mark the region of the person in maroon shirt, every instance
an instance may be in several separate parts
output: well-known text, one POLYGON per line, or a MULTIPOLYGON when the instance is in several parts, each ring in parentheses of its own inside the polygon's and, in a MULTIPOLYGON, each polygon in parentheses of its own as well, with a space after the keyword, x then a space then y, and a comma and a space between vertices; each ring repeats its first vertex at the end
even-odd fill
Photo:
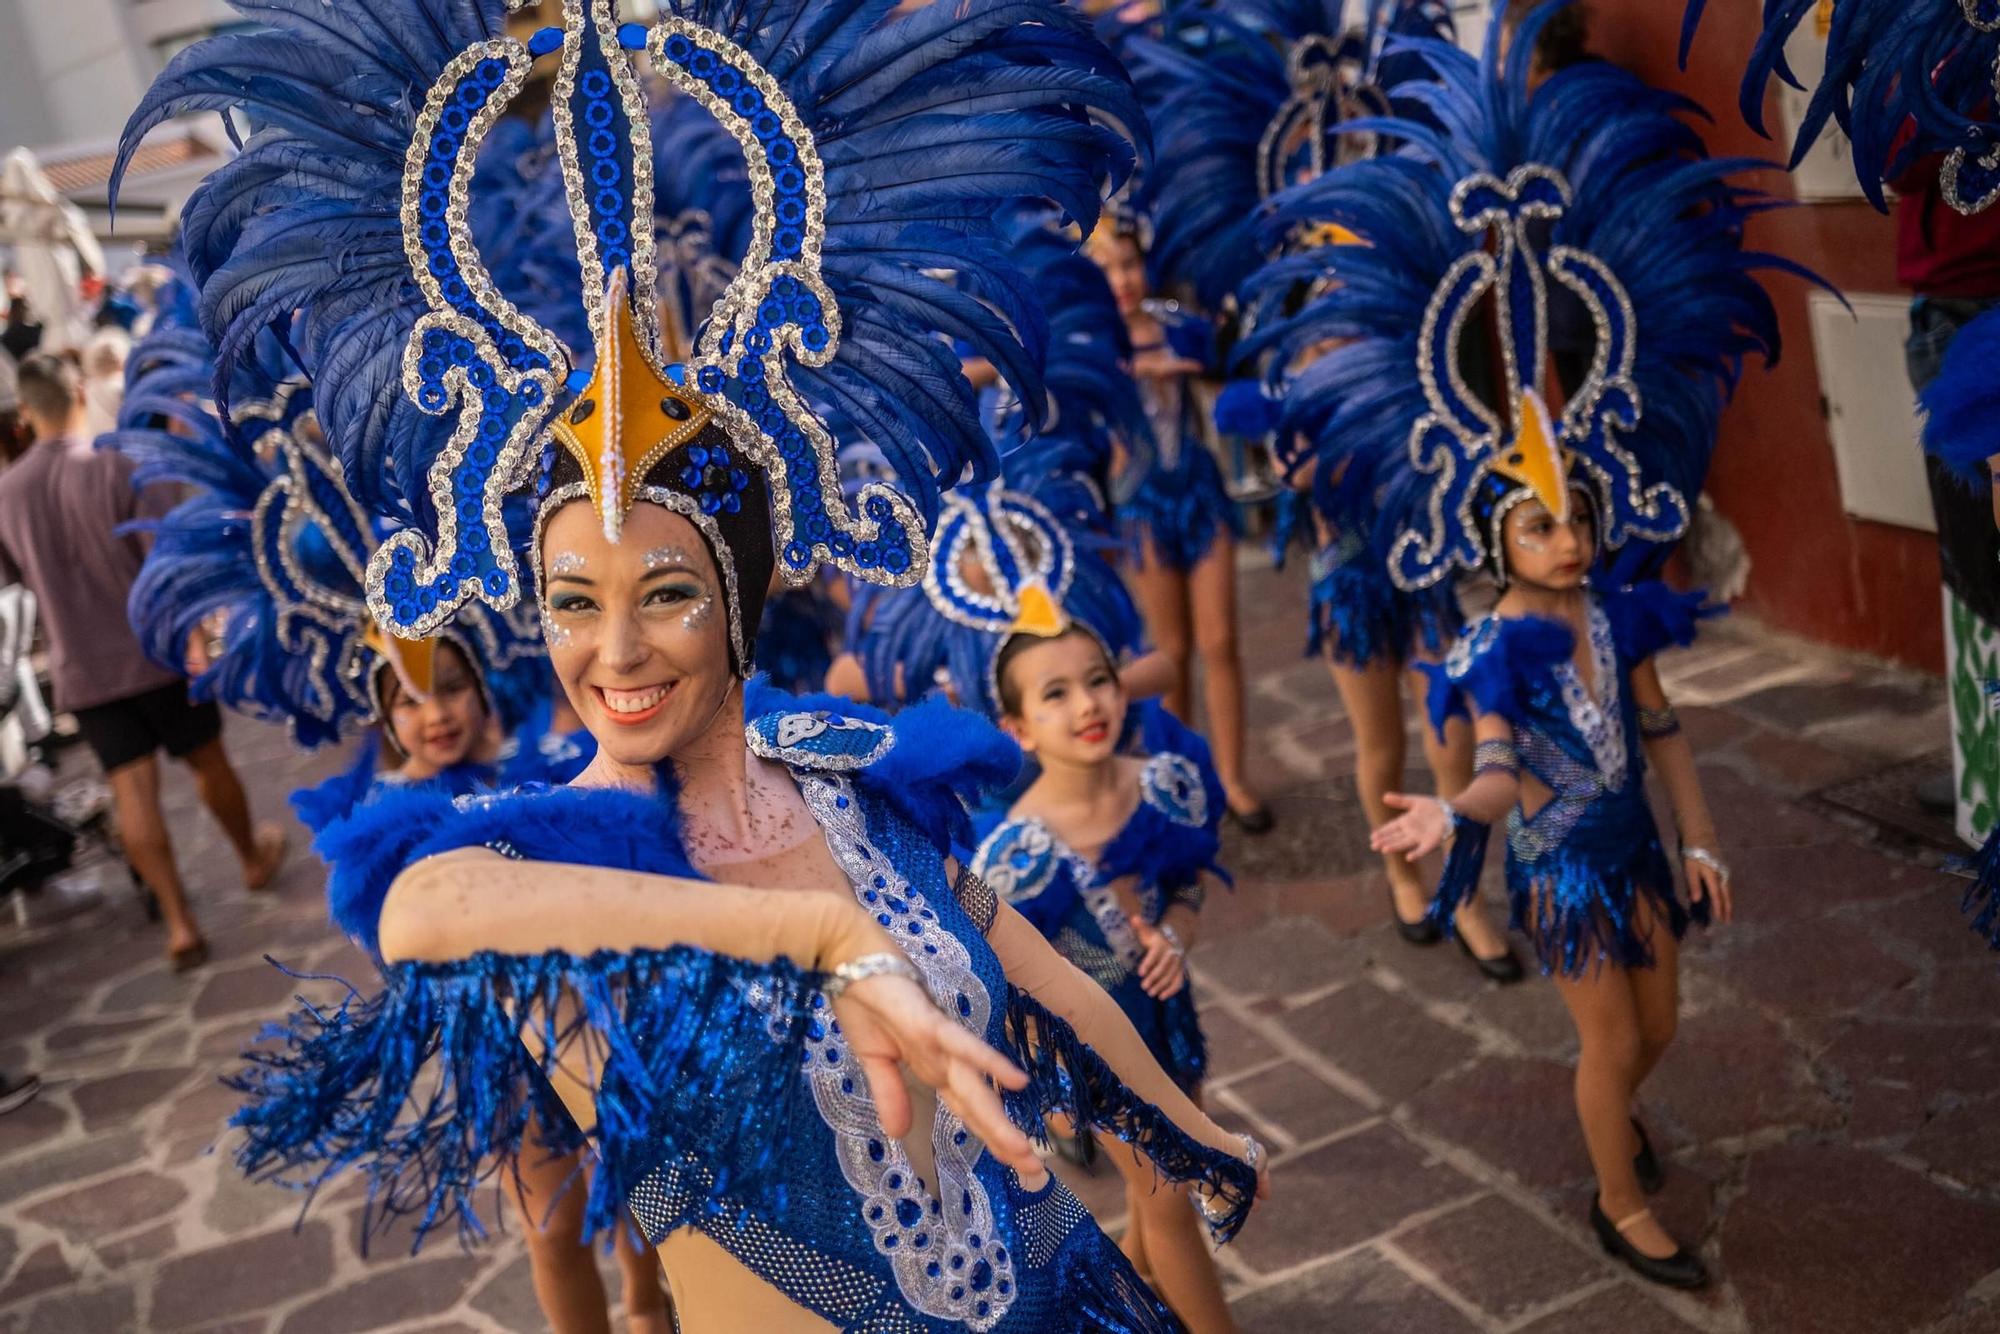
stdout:
POLYGON ((157 899, 167 924, 169 954, 177 971, 197 966, 206 959, 206 945, 188 905, 160 804, 158 750, 190 764, 201 801, 220 823, 241 861, 244 885, 253 891, 269 886, 284 857, 285 835, 275 823, 253 827, 243 789, 223 747, 219 711, 213 703, 192 704, 184 678, 147 660, 125 616, 128 595, 144 558, 143 542, 118 530, 133 518, 164 512, 134 493, 131 462, 114 451, 95 451, 89 437, 79 376, 70 362, 35 353, 18 368, 21 409, 36 442, 0 475, 0 580, 23 582, 36 594, 48 639, 55 707, 72 713, 108 778, 126 857, 157 899))

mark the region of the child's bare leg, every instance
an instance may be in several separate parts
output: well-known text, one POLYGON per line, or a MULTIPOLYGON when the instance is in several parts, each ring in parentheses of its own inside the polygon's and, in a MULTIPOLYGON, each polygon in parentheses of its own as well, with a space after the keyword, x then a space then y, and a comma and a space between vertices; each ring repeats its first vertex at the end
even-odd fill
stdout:
MULTIPOLYGON (((1386 823, 1394 814, 1382 799, 1387 792, 1402 790, 1406 745, 1399 667, 1381 659, 1361 668, 1330 658, 1330 670, 1356 740, 1355 772, 1358 794, 1371 828, 1386 823)), ((1421 920, 1431 898, 1415 866, 1397 853, 1382 856, 1399 917, 1408 923, 1421 920)))
POLYGON ((1128 1208, 1128 1235, 1135 1229, 1142 1239, 1143 1275, 1191 1334, 1235 1334, 1236 1327, 1223 1297, 1220 1278, 1204 1238, 1203 1224, 1186 1189, 1159 1179, 1152 1165, 1123 1143, 1101 1135, 1098 1146, 1115 1162, 1125 1182, 1128 1208))
MULTIPOLYGON (((1575 1079, 1575 1107, 1598 1184, 1598 1197, 1605 1216, 1618 1224, 1648 1208, 1632 1162, 1636 1143, 1630 1120, 1631 1103, 1640 1070, 1642 1039, 1632 978, 1627 970, 1606 965, 1596 967, 1579 978, 1554 977, 1581 1041, 1575 1079)), ((1642 1254, 1665 1259, 1679 1247, 1650 1215, 1624 1229, 1624 1235, 1642 1254)))

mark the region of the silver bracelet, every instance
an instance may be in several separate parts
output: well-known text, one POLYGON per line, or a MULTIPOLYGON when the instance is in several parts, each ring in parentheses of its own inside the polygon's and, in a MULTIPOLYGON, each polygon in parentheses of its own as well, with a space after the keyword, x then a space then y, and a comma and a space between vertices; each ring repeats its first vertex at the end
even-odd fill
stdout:
POLYGON ((834 967, 821 989, 828 1002, 836 1001, 852 985, 871 978, 887 975, 903 977, 923 987, 923 976, 903 954, 884 951, 861 955, 834 967))
MULTIPOLYGON (((1239 1134, 1239 1138, 1244 1146, 1243 1160, 1250 1168, 1254 1175, 1260 1175, 1264 1151, 1260 1143, 1249 1134, 1239 1134)), ((1226 1216, 1231 1206, 1220 1200, 1215 1193, 1209 1192, 1199 1196, 1199 1207, 1205 1217, 1212 1221, 1218 1221, 1226 1216)))
POLYGON ((1177 957, 1184 957, 1187 949, 1179 934, 1172 925, 1163 922, 1157 928, 1162 936, 1166 939, 1177 957))
POLYGON ((1442 842, 1450 843, 1455 837, 1465 819, 1450 801, 1442 796, 1433 798, 1448 823, 1442 842))
POLYGON ((1705 848, 1685 845, 1681 849, 1681 855, 1684 860, 1695 862, 1710 868, 1725 885, 1730 879, 1730 871, 1726 864, 1714 853, 1705 848))

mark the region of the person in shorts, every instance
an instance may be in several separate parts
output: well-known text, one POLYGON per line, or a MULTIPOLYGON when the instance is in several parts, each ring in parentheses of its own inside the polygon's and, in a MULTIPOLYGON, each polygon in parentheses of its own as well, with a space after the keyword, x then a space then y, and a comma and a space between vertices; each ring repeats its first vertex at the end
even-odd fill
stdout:
POLYGON ((164 507, 134 491, 131 462, 119 453, 93 448, 79 375, 71 362, 39 352, 23 359, 18 372, 21 413, 34 438, 26 452, 0 475, 0 579, 23 582, 37 595, 50 653, 54 706, 74 715, 111 788, 121 841, 135 871, 156 897, 168 929, 168 952, 177 970, 199 966, 208 950, 186 898, 160 802, 159 750, 190 765, 201 801, 222 826, 242 865, 243 883, 252 890, 269 886, 284 857, 285 835, 277 824, 252 825, 244 790, 222 745, 220 713, 213 703, 191 703, 185 678, 148 661, 126 619, 127 597, 144 559, 143 539, 118 531, 130 520, 164 512, 164 507))

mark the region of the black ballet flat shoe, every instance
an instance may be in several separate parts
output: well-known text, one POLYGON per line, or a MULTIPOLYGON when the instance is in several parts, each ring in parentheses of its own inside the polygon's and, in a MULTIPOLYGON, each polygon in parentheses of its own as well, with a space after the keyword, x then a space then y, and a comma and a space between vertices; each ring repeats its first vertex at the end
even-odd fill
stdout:
POLYGON ((1261 835, 1270 831, 1275 825, 1275 818, 1268 807, 1260 804, 1248 812, 1240 812, 1232 807, 1225 809, 1229 820, 1245 833, 1254 836, 1261 835))
POLYGON ((1455 934, 1454 938, 1463 954, 1472 961, 1483 976, 1501 985, 1513 984, 1522 980, 1525 975, 1523 967, 1510 947, 1506 947, 1501 955, 1491 958, 1483 958, 1474 952, 1461 934, 1455 934))
POLYGON ((1709 1281, 1708 1271, 1699 1257, 1684 1247, 1678 1247, 1672 1255, 1662 1258, 1648 1256, 1633 1246, 1622 1231, 1648 1215, 1650 1211, 1643 1210, 1615 1226, 1605 1215, 1599 1200, 1594 1197, 1589 1216, 1592 1227, 1607 1255, 1622 1262, 1637 1275, 1651 1282, 1673 1288, 1690 1290, 1705 1287, 1709 1281))
POLYGON ((1649 1195, 1656 1194, 1663 1189, 1665 1182, 1664 1168, 1657 1157, 1644 1126, 1635 1117, 1631 1121, 1639 1142, 1639 1148, 1633 1159, 1633 1167, 1642 1191, 1649 1195))
POLYGON ((1389 885, 1387 890, 1393 919, 1399 934, 1406 943, 1417 946, 1429 946, 1437 944, 1443 937, 1442 930, 1427 915, 1414 923, 1403 919, 1397 906, 1393 885, 1389 885))

